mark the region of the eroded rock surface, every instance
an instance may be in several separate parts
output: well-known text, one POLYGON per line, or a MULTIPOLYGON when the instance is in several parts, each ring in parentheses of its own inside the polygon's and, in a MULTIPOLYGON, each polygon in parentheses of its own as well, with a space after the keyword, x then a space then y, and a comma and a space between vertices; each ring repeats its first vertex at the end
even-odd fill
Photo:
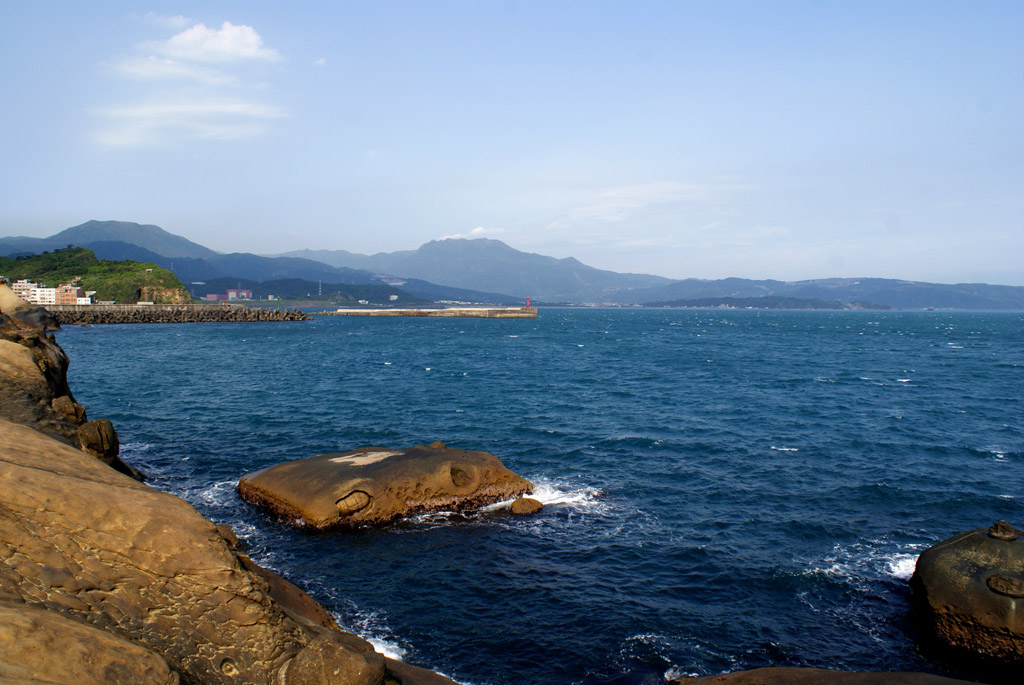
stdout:
POLYGON ((66 683, 70 685, 84 685, 120 683, 136 683, 140 685, 176 685, 180 679, 157 654, 143 647, 92 626, 67 618, 61 614, 20 603, 0 602, 0 682, 21 683, 66 683))
POLYGON ((318 529, 386 523, 397 518, 427 511, 443 509, 469 510, 531 492, 533 484, 509 470, 495 456, 485 452, 446 448, 442 442, 402 449, 368 447, 349 452, 326 454, 276 465, 242 477, 238 487, 242 499, 267 509, 281 518, 318 529))
MULTIPOLYGON (((38 430, 56 439, 83 449, 117 470, 140 480, 144 476, 119 458, 119 443, 116 432, 109 420, 88 421, 85 408, 75 401, 67 382, 68 358, 53 336, 9 317, 6 313, 0 313, 0 417, 38 430)), ((10 304, 11 299, 24 303, 6 285, 0 284, 0 296, 10 304)))
POLYGON ((983 528, 961 533, 931 547, 919 556, 912 582, 916 596, 924 606, 929 622, 939 640, 951 646, 968 650, 982 656, 1024 665, 1024 531, 1016 530, 1007 522, 1001 521, 987 529, 983 528))
MULTIPOLYGON (((187 683, 343 683, 349 685, 382 685, 386 674, 383 658, 365 641, 298 617, 311 610, 290 612, 275 601, 266 573, 250 570, 217 528, 179 498, 155 490, 110 469, 100 461, 29 428, 0 419, 0 602, 22 602, 98 628, 159 655, 187 683)), ((298 590, 295 606, 312 601, 298 590)))

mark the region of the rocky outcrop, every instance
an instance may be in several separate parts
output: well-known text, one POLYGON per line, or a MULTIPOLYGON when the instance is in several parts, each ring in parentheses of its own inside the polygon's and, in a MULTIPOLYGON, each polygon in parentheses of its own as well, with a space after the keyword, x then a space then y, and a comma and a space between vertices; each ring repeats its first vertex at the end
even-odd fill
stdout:
POLYGON ((959 534, 932 546, 920 555, 911 581, 926 618, 936 637, 946 645, 967 650, 978 655, 1012 663, 1024 665, 1024 531, 1016 530, 1007 522, 1001 521, 987 529, 977 529, 959 534))
POLYGON ((60 325, 50 312, 41 306, 30 304, 16 295, 4 281, 0 280, 0 312, 20 327, 39 329, 59 329, 60 325))
POLYGON ((144 286, 135 291, 134 295, 135 301, 145 301, 164 304, 186 304, 191 303, 192 299, 188 291, 180 288, 166 288, 155 286, 144 286))
POLYGON ((712 676, 673 679, 669 681, 669 685, 708 685, 722 683, 729 685, 929 685, 949 685, 970 682, 931 674, 904 672, 848 672, 825 669, 807 668, 777 667, 735 672, 712 676))
MULTIPOLYGON (((141 480, 142 474, 119 459, 119 443, 116 432, 109 420, 89 421, 85 409, 75 401, 67 382, 68 358, 53 336, 38 328, 32 328, 0 313, 0 352, 0 418, 34 428, 56 439, 83 449, 119 471, 141 480)), ((6 285, 0 285, 0 295, 4 290, 20 302, 6 285)))
POLYGON ((183 501, 118 474, 99 461, 26 427, 0 420, 0 601, 24 603, 107 632, 157 654, 188 683, 313 683, 330 682, 379 685, 385 679, 384 659, 366 642, 333 629, 323 612, 317 621, 310 598, 282 580, 276 591, 266 570, 254 570, 254 563, 238 555, 218 529, 183 501), (293 611, 285 610, 273 597, 291 592, 293 611))
POLYGON ((266 509, 283 519, 316 529, 386 523, 400 517, 440 509, 469 510, 531 492, 533 484, 509 470, 493 455, 483 452, 447 448, 442 442, 402 449, 367 447, 348 452, 326 454, 276 465, 240 478, 238 489, 243 499, 266 509))

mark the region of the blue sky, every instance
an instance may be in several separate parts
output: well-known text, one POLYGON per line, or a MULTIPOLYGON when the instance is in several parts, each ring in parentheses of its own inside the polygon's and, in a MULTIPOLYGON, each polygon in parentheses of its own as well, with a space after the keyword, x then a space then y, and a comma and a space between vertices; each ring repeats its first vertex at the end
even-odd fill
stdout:
POLYGON ((221 251, 281 252, 306 247, 369 253, 414 248, 427 241, 452 236, 498 238, 518 249, 580 260, 597 267, 677 277, 798 279, 843 276, 1024 284, 1024 2, 645 2, 176 2, 3 2, 0 6, 0 92, 5 93, 0 115, 0 235, 48 235, 91 218, 149 222, 221 251))

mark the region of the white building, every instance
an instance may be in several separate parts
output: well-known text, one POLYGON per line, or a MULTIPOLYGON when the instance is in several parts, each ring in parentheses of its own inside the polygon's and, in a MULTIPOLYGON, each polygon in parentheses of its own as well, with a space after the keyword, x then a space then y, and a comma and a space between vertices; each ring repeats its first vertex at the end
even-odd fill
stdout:
POLYGON ((24 298, 31 303, 41 305, 56 305, 57 288, 35 287, 31 290, 29 298, 24 298))
POLYGON ((27 279, 22 279, 15 282, 11 287, 14 293, 19 297, 27 300, 31 294, 32 290, 37 287, 37 284, 27 279))

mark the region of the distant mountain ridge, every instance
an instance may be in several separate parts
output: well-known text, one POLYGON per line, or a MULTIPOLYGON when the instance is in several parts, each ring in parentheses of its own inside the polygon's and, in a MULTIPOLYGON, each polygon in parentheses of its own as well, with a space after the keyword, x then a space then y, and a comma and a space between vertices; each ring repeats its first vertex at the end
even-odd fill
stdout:
POLYGON ((899 309, 980 309, 1024 311, 1024 287, 981 284, 941 284, 877 278, 836 278, 790 282, 733 278, 714 280, 673 280, 654 275, 619 273, 590 267, 571 257, 562 259, 519 251, 496 239, 450 239, 427 242, 416 250, 361 255, 341 250, 299 250, 274 257, 243 253, 221 254, 155 226, 116 221, 89 221, 46 238, 0 237, 0 255, 32 254, 73 244, 93 250, 99 258, 152 262, 173 271, 185 284, 225 277, 261 282, 290 279, 336 284, 394 286, 422 299, 499 304, 516 304, 529 297, 536 303, 631 305, 717 298, 778 297, 846 303, 867 302, 899 309))
POLYGON ((85 243, 108 242, 125 242, 167 257, 209 258, 219 254, 214 251, 180 236, 172 234, 155 225, 144 225, 131 222, 90 220, 82 224, 68 228, 48 238, 14 237, 0 238, 0 254, 7 255, 23 252, 37 253, 61 248, 71 245, 84 247, 85 243))
POLYGON ((417 250, 375 254, 371 256, 354 254, 346 251, 302 251, 285 253, 285 256, 314 255, 329 264, 422 279, 448 286, 529 296, 539 301, 556 302, 583 302, 606 301, 613 294, 672 283, 671 279, 650 275, 619 273, 590 267, 571 257, 562 259, 516 250, 501 241, 490 239, 447 239, 427 242, 417 250))

